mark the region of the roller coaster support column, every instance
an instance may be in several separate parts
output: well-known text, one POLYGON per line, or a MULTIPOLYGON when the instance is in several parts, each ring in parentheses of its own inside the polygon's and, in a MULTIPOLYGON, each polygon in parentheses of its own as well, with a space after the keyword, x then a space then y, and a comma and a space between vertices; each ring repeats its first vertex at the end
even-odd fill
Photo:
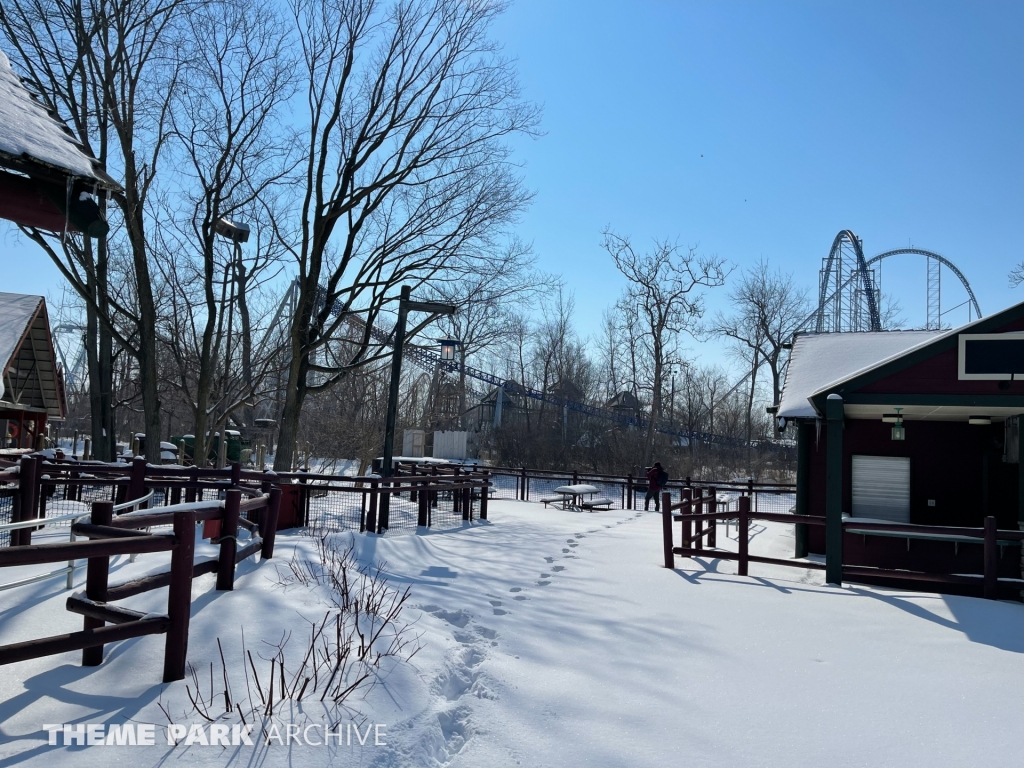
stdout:
MULTIPOLYGON (((397 323, 394 330, 393 351, 389 397, 387 413, 382 467, 381 471, 383 478, 393 477, 393 457, 394 437, 399 391, 401 368, 408 313, 412 311, 426 312, 436 316, 454 314, 456 306, 432 302, 411 301, 411 290, 409 286, 402 286, 401 290, 397 323)), ((382 532, 388 528, 391 494, 385 492, 380 498, 378 528, 382 532)))

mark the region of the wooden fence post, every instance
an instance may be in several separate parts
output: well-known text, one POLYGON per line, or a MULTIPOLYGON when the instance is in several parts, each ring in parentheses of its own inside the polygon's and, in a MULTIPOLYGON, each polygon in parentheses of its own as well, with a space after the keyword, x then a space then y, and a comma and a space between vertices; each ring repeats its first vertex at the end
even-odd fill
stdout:
POLYGON ((263 540, 261 551, 261 559, 272 559, 273 555, 282 494, 280 486, 274 486, 270 491, 267 508, 262 511, 260 522, 260 534, 263 540))
POLYGON ((130 479, 125 501, 131 501, 143 497, 145 492, 146 458, 137 455, 133 460, 130 475, 130 479))
MULTIPOLYGON (((707 541, 709 548, 716 548, 717 544, 717 519, 708 520, 709 527, 707 541)), ((713 514, 717 513, 718 502, 717 501, 717 489, 712 487, 709 491, 710 500, 708 504, 708 511, 713 514)))
POLYGON ((365 533, 377 533, 378 486, 378 480, 371 480, 370 485, 369 509, 367 513, 365 533))
POLYGON ((307 479, 303 471, 300 468, 299 487, 298 491, 299 495, 297 510, 298 513, 296 523, 297 527, 303 527, 307 524, 309 497, 309 489, 307 486, 307 479))
MULTIPOLYGON (((696 488, 693 491, 693 503, 691 507, 691 514, 699 515, 704 513, 704 489, 696 488)), ((703 544, 704 520, 696 520, 694 523, 694 536, 692 545, 694 549, 703 550, 703 544)))
POLYGON ((230 480, 232 487, 236 487, 240 484, 241 478, 241 462, 234 462, 230 464, 231 474, 230 480))
POLYGON ((572 484, 575 485, 579 483, 578 471, 573 471, 572 478, 572 484))
POLYGON ((993 516, 987 516, 984 521, 984 580, 983 596, 987 599, 997 599, 998 589, 998 555, 997 532, 997 519, 993 516))
POLYGON ((692 512, 693 488, 687 487, 682 490, 682 499, 683 505, 680 510, 682 515, 681 530, 681 546, 689 549, 692 545, 692 525, 689 516, 692 512))
MULTIPOLYGON (((17 515, 12 515, 12 522, 23 522, 32 518, 36 507, 36 459, 30 456, 23 456, 20 461, 19 474, 19 486, 17 515)), ((16 529, 10 533, 10 546, 31 545, 31 529, 16 529)))
MULTIPOLYGON (((88 560, 86 582, 86 596, 91 600, 102 602, 106 601, 107 593, 109 566, 110 557, 95 557, 88 560)), ((91 522, 96 525, 109 525, 113 516, 113 502, 107 501, 96 501, 91 505, 91 522)), ((83 649, 82 666, 98 666, 102 663, 104 645, 98 645, 83 649)), ((86 616, 83 625, 84 630, 97 629, 106 625, 103 620, 86 616)))
POLYGON ((192 503, 197 500, 198 478, 198 467, 193 465, 189 470, 188 486, 186 488, 186 503, 192 503))
MULTIPOLYGON (((458 515, 461 511, 461 494, 458 489, 452 488, 453 508, 453 513, 458 515)), ((453 484, 458 482, 460 471, 458 467, 454 467, 454 479, 453 484)), ((468 519, 463 513, 463 520, 468 519)))
POLYGON ((661 509, 663 525, 663 536, 664 556, 665 568, 674 569, 674 557, 672 537, 672 507, 671 496, 669 492, 663 492, 662 499, 661 509))
POLYGON ((462 496, 462 517, 464 521, 472 521, 472 489, 468 486, 456 492, 462 496))
POLYGON ((170 579, 168 598, 168 613, 169 623, 166 635, 163 682, 167 683, 184 679, 186 664, 191 602, 192 575, 194 564, 196 517, 195 510, 174 513, 173 527, 176 544, 171 554, 170 579))
POLYGON ((526 492, 526 484, 527 480, 526 475, 526 468, 522 466, 521 470, 519 488, 519 493, 518 498, 525 501, 527 499, 526 492))
POLYGON ((488 502, 491 485, 491 473, 485 469, 484 474, 484 483, 481 488, 480 511, 479 516, 481 520, 487 520, 488 502))
POLYGON ((633 478, 632 474, 627 475, 626 494, 626 510, 632 510, 634 502, 634 493, 633 478))
MULTIPOLYGON (((421 489, 418 493, 417 502, 417 527, 428 527, 428 516, 430 497, 429 491, 421 489)), ((425 485, 428 481, 424 478, 422 481, 425 485)))
POLYGON ((237 549, 237 536, 240 511, 241 492, 235 488, 226 492, 223 510, 220 537, 220 546, 216 590, 221 591, 229 591, 233 590, 235 568, 235 557, 237 549))
POLYGON ((749 519, 750 501, 750 497, 746 496, 739 499, 739 522, 738 527, 739 561, 738 571, 740 576, 748 576, 748 570, 749 519))

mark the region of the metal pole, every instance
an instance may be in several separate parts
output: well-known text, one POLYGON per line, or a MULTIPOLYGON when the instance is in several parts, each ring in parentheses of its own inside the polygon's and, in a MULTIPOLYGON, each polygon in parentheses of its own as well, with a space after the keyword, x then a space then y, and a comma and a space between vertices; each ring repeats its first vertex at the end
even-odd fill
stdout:
MULTIPOLYGON (((381 473, 383 478, 390 478, 393 474, 392 464, 393 460, 394 435, 396 422, 401 368, 408 310, 407 305, 411 296, 410 286, 402 286, 397 323, 395 328, 394 349, 392 361, 389 397, 385 429, 385 435, 381 473)), ((390 494, 382 494, 380 501, 380 527, 385 530, 389 523, 389 512, 390 494)))

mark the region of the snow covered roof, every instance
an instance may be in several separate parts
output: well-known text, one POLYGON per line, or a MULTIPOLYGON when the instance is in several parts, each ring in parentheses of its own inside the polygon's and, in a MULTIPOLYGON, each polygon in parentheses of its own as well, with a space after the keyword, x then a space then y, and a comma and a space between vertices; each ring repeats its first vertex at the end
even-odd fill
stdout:
POLYGON ((884 331, 878 332, 799 334, 794 340, 779 409, 777 416, 788 418, 813 418, 817 415, 808 398, 831 385, 874 367, 919 345, 927 343, 944 334, 940 331, 884 331))
POLYGON ((56 361, 43 297, 0 292, 0 395, 0 399, 23 406, 47 409, 51 416, 63 416, 63 391, 56 367, 56 361))
POLYGON ((106 187, 116 186, 112 179, 94 166, 95 160, 88 156, 60 122, 49 115, 44 106, 33 98, 13 69, 7 56, 0 50, 0 165, 4 159, 17 162, 32 161, 54 168, 73 176, 93 180, 106 187))

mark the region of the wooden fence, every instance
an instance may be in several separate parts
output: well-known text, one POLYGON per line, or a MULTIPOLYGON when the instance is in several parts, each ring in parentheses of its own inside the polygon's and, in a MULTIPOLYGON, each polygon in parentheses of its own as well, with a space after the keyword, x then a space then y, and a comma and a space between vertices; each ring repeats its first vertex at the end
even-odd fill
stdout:
MULTIPOLYGON (((453 524, 487 516, 487 503, 492 495, 493 478, 488 471, 447 467, 431 473, 408 471, 393 478, 357 477, 299 472, 281 474, 243 469, 238 463, 224 469, 148 465, 141 457, 129 464, 46 460, 36 456, 21 457, 16 474, 0 473, 0 486, 5 484, 12 523, 49 518, 52 506, 64 501, 89 502, 106 499, 122 505, 154 494, 150 506, 162 506, 222 497, 226 490, 236 487, 246 494, 267 493, 272 485, 282 488, 283 495, 280 523, 282 527, 309 526, 322 530, 355 530, 378 533, 441 523, 453 524), (429 505, 420 504, 421 490, 429 493, 429 505)), ((12 529, 10 546, 30 544, 33 526, 12 529)))
MULTIPOLYGON (((665 568, 675 568, 675 555, 687 557, 703 556, 736 561, 739 575, 748 575, 749 562, 821 570, 833 565, 829 558, 842 557, 842 552, 826 551, 826 562, 774 558, 749 554, 749 526, 751 519, 790 524, 825 526, 825 516, 783 514, 751 511, 751 496, 740 496, 735 509, 720 510, 715 489, 687 489, 682 490, 681 500, 673 502, 669 492, 662 495, 663 546, 665 568), (738 528, 738 553, 716 549, 716 526, 722 521, 735 520, 738 528), (674 544, 674 523, 680 523, 681 547, 674 544)), ((899 535, 928 540, 956 541, 983 545, 984 571, 980 574, 945 574, 865 566, 840 563, 838 571, 851 580, 878 579, 901 581, 918 581, 977 587, 984 598, 998 598, 1000 583, 1021 586, 1021 580, 998 577, 999 547, 1004 546, 1023 546, 1024 530, 998 530, 995 517, 988 516, 982 528, 933 526, 860 521, 846 518, 842 524, 844 533, 884 536, 899 535)))
POLYGON ((83 631, 0 646, 0 665, 80 649, 85 667, 101 664, 105 644, 149 634, 165 634, 164 682, 182 679, 185 673, 192 578, 215 572, 218 590, 233 590, 235 565, 258 552, 271 559, 285 495, 291 496, 292 525, 308 525, 313 501, 327 496, 360 505, 359 531, 382 533, 389 528, 388 513, 400 502, 406 507, 414 505, 416 525, 428 526, 439 511, 463 521, 486 517, 491 488, 490 474, 447 468, 428 474, 410 473, 395 478, 330 476, 301 473, 278 474, 247 471, 236 465, 223 470, 150 466, 138 458, 131 465, 49 461, 36 456, 21 457, 17 473, 6 471, 0 478, 13 492, 12 523, 0 527, 11 532, 11 546, 0 548, 0 567, 64 563, 68 567, 5 585, 18 586, 67 573, 71 581, 78 560, 86 560, 86 589, 68 598, 67 609, 84 617, 83 631), (111 556, 170 551, 170 570, 118 585, 107 584, 111 556), (113 603, 161 587, 169 587, 167 614, 153 617, 113 603), (32 544, 33 530, 67 523, 71 542, 32 544), (196 524, 203 523, 203 536, 220 545, 217 559, 194 561, 196 524), (83 512, 47 517, 47 506, 59 500, 90 503, 89 520, 83 512), (249 541, 239 548, 239 528, 249 531, 249 541), (170 533, 150 533, 149 529, 171 526, 170 533), (206 502, 203 496, 212 492, 215 498, 206 502))
MULTIPOLYGON (((646 476, 618 475, 580 471, 564 471, 506 467, 488 467, 495 483, 496 496, 527 501, 550 493, 554 484, 595 484, 610 498, 618 497, 618 508, 628 510, 639 508, 647 489, 646 476)), ((751 496, 753 508, 768 511, 788 512, 795 502, 796 484, 756 481, 752 479, 712 482, 687 478, 669 480, 667 491, 679 493, 685 488, 712 485, 722 492, 732 495, 745 494, 751 496)))
MULTIPOLYGON (((0 549, 0 568, 88 559, 85 591, 73 594, 67 599, 67 610, 84 616, 84 630, 0 646, 0 665, 81 649, 83 666, 97 666, 102 662, 104 644, 150 634, 165 634, 163 682, 184 679, 185 672, 193 579, 207 573, 217 573, 216 590, 233 590, 236 564, 258 553, 265 559, 272 559, 281 494, 279 487, 243 501, 241 489, 228 489, 222 502, 176 504, 159 510, 140 510, 115 517, 113 501, 93 501, 88 522, 72 522, 71 532, 88 540, 53 544, 18 545, 0 549), (107 584, 111 556, 170 551, 170 570, 117 585, 107 584), (168 586, 167 614, 154 616, 111 604, 118 600, 168 586), (218 522, 219 557, 195 563, 196 527, 198 521, 218 522), (238 547, 239 527, 250 532, 249 543, 238 547), (171 525, 172 533, 151 533, 143 529, 171 525)), ((23 521, 21 530, 28 530, 36 521, 23 521)))

